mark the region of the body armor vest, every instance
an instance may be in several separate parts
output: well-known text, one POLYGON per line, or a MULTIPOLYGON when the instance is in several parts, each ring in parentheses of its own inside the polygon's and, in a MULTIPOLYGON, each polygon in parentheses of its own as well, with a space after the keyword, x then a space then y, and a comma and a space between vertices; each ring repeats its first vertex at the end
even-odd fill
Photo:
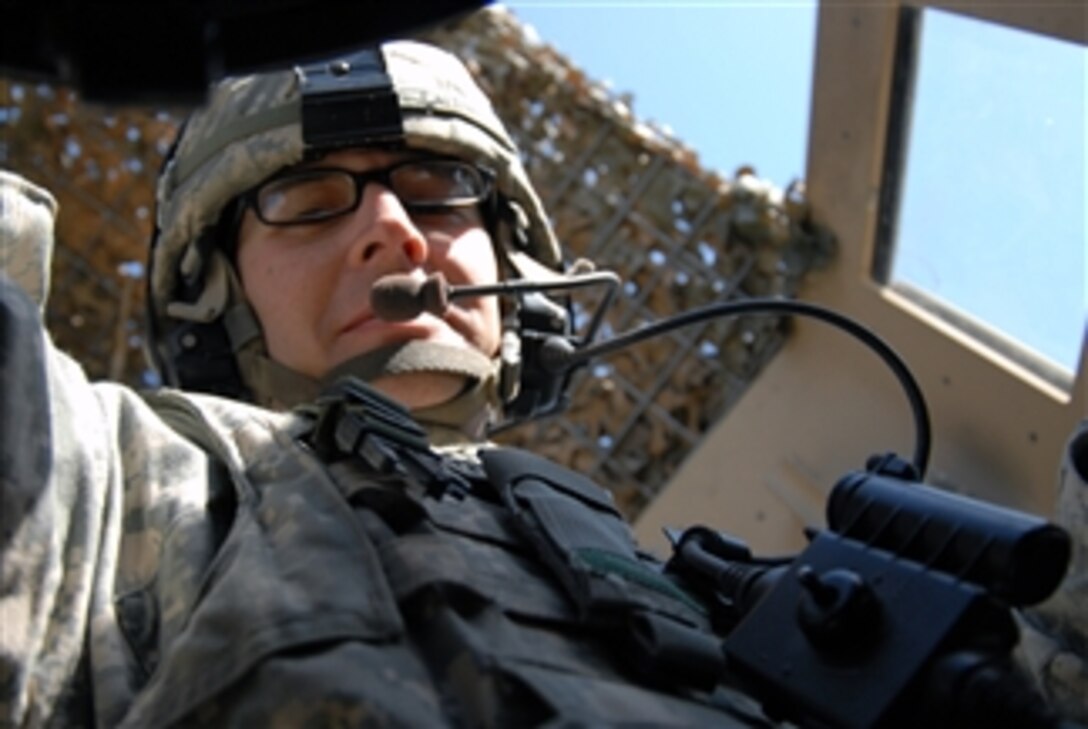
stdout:
POLYGON ((485 449, 478 460, 437 454, 405 410, 363 386, 348 382, 320 401, 310 426, 293 433, 264 431, 258 424, 234 430, 234 443, 220 443, 198 416, 175 409, 167 421, 220 459, 232 499, 222 513, 223 535, 192 604, 170 604, 168 595, 127 596, 119 611, 132 617, 131 642, 147 668, 146 680, 124 726, 427 726, 642 725, 744 727, 765 725, 745 699, 702 680, 718 652, 699 604, 661 576, 649 559, 640 553, 604 491, 582 477, 517 450, 485 449))

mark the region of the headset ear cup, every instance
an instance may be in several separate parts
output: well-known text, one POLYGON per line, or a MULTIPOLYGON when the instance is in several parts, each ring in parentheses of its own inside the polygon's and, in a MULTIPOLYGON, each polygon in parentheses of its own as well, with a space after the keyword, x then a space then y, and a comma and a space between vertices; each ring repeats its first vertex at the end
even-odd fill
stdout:
POLYGON ((565 405, 565 391, 571 376, 569 371, 557 373, 545 368, 541 362, 542 347, 547 340, 557 336, 567 338, 571 336, 571 318, 569 306, 565 307, 538 292, 520 295, 517 313, 517 331, 520 341, 520 373, 516 395, 508 402, 505 415, 512 420, 527 420, 557 411, 565 405))
MULTIPOLYGON (((573 319, 569 299, 560 303, 538 292, 519 294, 513 307, 504 306, 503 338, 499 366, 499 389, 506 421, 498 429, 554 411, 560 407, 569 376, 564 374, 558 375, 545 370, 539 363, 539 353, 542 341, 553 336, 571 337, 573 319)), ((500 267, 506 278, 543 281, 562 279, 563 275, 530 256, 529 224, 527 215, 517 203, 500 194, 496 194, 491 204, 485 207, 485 220, 491 233, 500 267)))

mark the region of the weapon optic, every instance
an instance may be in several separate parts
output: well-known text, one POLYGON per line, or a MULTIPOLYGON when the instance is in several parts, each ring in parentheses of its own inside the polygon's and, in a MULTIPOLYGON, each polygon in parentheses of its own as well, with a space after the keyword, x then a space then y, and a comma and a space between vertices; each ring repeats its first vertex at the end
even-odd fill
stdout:
POLYGON ((793 559, 756 560, 742 543, 703 527, 668 533, 675 552, 666 568, 713 606, 716 626, 724 634, 725 680, 761 702, 767 715, 806 727, 893 729, 922 726, 952 729, 1038 729, 1076 726, 1053 715, 1011 663, 1010 655, 1019 638, 1012 609, 1040 603, 1059 586, 1069 562, 1071 546, 1067 532, 1040 518, 927 486, 909 476, 910 465, 890 454, 871 459, 865 470, 846 475, 834 488, 827 503, 827 529, 810 533, 810 545, 793 559))

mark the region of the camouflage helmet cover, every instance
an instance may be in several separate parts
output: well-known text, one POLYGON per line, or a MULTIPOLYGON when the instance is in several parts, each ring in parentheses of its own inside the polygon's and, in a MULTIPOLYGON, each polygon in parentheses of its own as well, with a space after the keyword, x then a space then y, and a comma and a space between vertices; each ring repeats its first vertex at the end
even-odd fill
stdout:
MULTIPOLYGON (((153 244, 150 287, 153 317, 162 318, 177 293, 178 275, 200 269, 203 263, 193 244, 218 222, 225 208, 238 196, 285 167, 302 161, 307 154, 324 150, 304 144, 302 118, 302 84, 308 68, 227 79, 214 87, 206 106, 187 119, 174 152, 160 176, 157 194, 157 233, 153 244)), ((541 204, 520 161, 516 148, 486 97, 461 62, 447 51, 412 41, 382 43, 381 50, 402 117, 404 147, 462 158, 489 167, 496 175, 496 189, 511 202, 525 231, 526 254, 553 269, 560 265, 560 251, 541 204)), ((222 313, 211 310, 197 317, 206 320, 222 313)))

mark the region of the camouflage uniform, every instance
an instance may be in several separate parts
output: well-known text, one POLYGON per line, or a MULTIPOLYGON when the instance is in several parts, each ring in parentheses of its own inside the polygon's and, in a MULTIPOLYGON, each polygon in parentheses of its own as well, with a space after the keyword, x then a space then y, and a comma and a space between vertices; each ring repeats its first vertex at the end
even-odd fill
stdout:
MULTIPOLYGON (((279 413, 221 398, 164 391, 144 399, 119 385, 89 383, 77 365, 49 343, 34 303, 5 275, 2 280, 3 502, 3 587, 0 605, 0 726, 28 726, 515 726, 545 723, 749 726, 757 723, 736 697, 652 689, 635 681, 611 648, 586 629, 569 597, 535 556, 509 514, 484 488, 477 460, 447 457, 438 462, 462 488, 429 493, 353 458, 322 459, 301 438, 313 425, 306 412, 279 413)), ((6 272, 39 280, 47 258, 42 226, 16 224, 2 238, 6 272), (17 240, 30 230, 38 245, 17 240)), ((51 214, 48 195, 7 176, 1 182, 7 221, 25 213, 39 224, 51 214)), ((647 599, 699 625, 699 611, 658 594, 647 599)), ((616 550, 634 547, 625 531, 616 550)), ((602 492, 592 497, 608 515, 602 492)))

